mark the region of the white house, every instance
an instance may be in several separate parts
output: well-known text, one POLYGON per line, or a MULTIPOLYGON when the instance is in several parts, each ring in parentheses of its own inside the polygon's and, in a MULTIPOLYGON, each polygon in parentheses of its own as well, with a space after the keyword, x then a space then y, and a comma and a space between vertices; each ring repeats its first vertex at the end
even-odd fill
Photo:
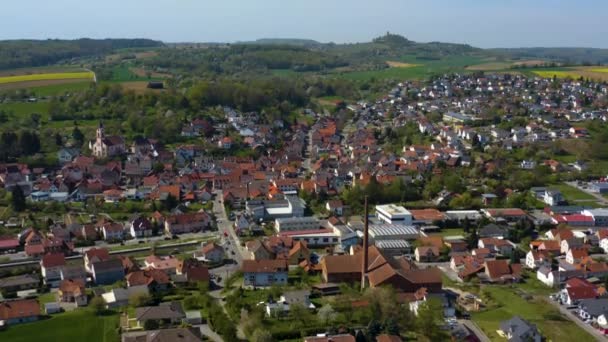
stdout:
POLYGON ((542 266, 550 266, 551 262, 549 254, 543 251, 539 251, 531 250, 526 255, 526 267, 532 269, 536 269, 542 266))
POLYGON ((546 204, 551 206, 555 206, 559 204, 564 201, 564 199, 560 191, 556 190, 546 190, 543 196, 543 200, 546 204))
POLYGON ((306 290, 299 290, 297 291, 290 291, 286 292, 282 295, 278 301, 271 301, 266 303, 265 306, 266 315, 270 317, 274 317, 284 315, 288 313, 292 305, 301 305, 305 308, 310 309, 315 309, 315 305, 311 303, 310 298, 310 291, 306 290))
POLYGON ((603 238, 603 239, 599 241, 599 247, 603 249, 604 253, 607 253, 608 255, 608 238, 603 238))
POLYGON ((556 271, 552 271, 550 267, 543 266, 538 269, 537 274, 537 279, 547 286, 550 287, 554 287, 556 284, 557 278, 556 274, 557 272, 556 271))

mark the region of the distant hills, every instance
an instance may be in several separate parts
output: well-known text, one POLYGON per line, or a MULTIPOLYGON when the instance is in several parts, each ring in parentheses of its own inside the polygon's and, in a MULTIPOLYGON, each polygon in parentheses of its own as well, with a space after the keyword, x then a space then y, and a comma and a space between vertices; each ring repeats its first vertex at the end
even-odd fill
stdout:
POLYGON ((27 67, 47 66, 63 60, 80 57, 85 57, 106 54, 118 49, 133 48, 147 48, 164 46, 162 42, 148 39, 90 39, 85 38, 76 40, 58 40, 54 39, 44 40, 12 40, 0 41, 0 70, 27 67))
POLYGON ((568 64, 608 64, 608 49, 590 48, 575 48, 561 47, 551 48, 535 47, 533 48, 511 48, 491 49, 485 50, 498 54, 507 56, 511 58, 518 58, 547 59, 565 63, 568 64))

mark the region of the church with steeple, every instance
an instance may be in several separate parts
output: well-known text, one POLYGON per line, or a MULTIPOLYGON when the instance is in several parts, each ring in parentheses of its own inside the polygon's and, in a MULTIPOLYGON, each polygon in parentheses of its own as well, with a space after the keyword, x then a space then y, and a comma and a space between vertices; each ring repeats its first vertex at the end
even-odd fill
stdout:
POLYGON ((124 140, 121 136, 106 136, 104 126, 101 121, 96 131, 96 140, 90 142, 89 147, 91 148, 93 156, 100 158, 104 158, 111 157, 119 155, 124 154, 126 150, 124 140))

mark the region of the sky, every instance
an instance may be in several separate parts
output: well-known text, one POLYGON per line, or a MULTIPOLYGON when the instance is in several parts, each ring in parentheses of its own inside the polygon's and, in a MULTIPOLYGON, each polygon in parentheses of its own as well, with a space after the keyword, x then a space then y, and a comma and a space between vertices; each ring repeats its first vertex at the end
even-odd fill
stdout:
POLYGON ((390 31, 419 42, 437 41, 469 44, 478 47, 587 47, 608 48, 608 1, 603 0, 338 0, 61 0, 4 0, 0 12, 0 39, 95 38, 148 38, 170 42, 229 42, 254 40, 260 38, 303 38, 326 42, 364 42, 390 31))

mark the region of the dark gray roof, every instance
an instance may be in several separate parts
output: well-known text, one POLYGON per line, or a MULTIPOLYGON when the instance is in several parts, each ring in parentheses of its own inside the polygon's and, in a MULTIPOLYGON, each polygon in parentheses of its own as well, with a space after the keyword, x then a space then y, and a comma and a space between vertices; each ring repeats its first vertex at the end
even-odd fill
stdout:
POLYGON ((180 302, 171 302, 169 303, 162 303, 158 306, 154 306, 138 308, 136 310, 135 316, 138 321, 152 320, 169 319, 180 319, 185 317, 185 313, 180 302))
POLYGON ((584 299, 579 301, 579 307, 585 311, 593 317, 597 317, 605 313, 608 313, 608 299, 602 298, 604 299, 584 299))
POLYGON ((486 225, 479 230, 479 236, 482 237, 504 237, 507 233, 507 228, 492 223, 487 225, 486 225))
POLYGON ((177 328, 175 329, 166 329, 150 331, 137 336, 127 336, 123 337, 123 342, 198 342, 203 340, 199 329, 191 328, 177 328))
POLYGON ((500 322, 500 328, 503 332, 512 334, 510 341, 523 341, 527 339, 524 337, 531 337, 539 333, 537 332, 536 326, 524 320, 518 316, 514 316, 511 320, 500 322))
POLYGON ((36 286, 39 282, 39 278, 37 276, 29 274, 24 274, 26 275, 21 275, 4 278, 0 280, 0 288, 4 288, 18 286, 28 285, 28 284, 36 286))

